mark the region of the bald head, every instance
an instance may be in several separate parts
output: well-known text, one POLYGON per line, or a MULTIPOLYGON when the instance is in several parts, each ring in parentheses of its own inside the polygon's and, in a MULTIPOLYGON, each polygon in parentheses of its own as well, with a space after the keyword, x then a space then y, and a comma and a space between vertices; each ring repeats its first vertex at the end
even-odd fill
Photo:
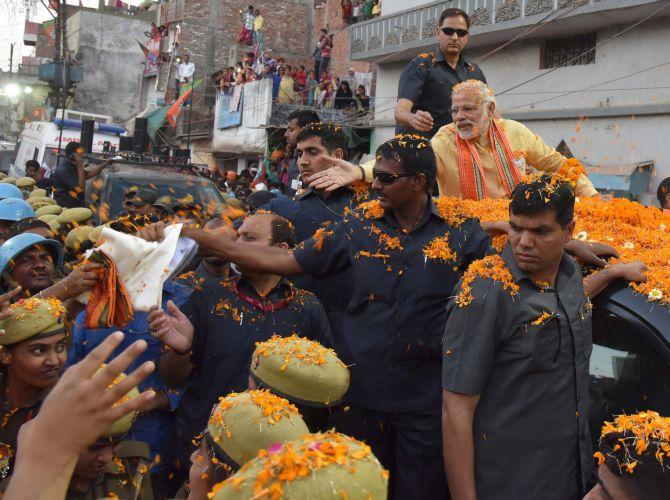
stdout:
POLYGON ((293 225, 287 220, 282 217, 272 213, 258 210, 255 214, 248 216, 238 230, 238 233, 240 241, 267 246, 279 246, 285 248, 291 248, 295 246, 295 231, 293 225))

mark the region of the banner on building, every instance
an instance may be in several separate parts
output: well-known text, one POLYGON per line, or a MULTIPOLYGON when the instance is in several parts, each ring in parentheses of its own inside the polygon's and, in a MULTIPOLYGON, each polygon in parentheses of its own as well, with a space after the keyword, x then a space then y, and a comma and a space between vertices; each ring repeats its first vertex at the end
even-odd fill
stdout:
POLYGON ((220 130, 240 126, 242 122, 243 99, 244 91, 242 86, 236 86, 230 91, 221 93, 219 99, 219 108, 217 118, 217 128, 220 130))
POLYGON ((146 77, 156 76, 158 73, 158 66, 160 46, 160 34, 148 39, 146 47, 138 40, 136 40, 145 55, 145 67, 143 72, 143 76, 146 77))
POLYGON ((56 25, 55 20, 50 20, 45 22, 40 25, 39 37, 42 39, 38 40, 38 46, 42 42, 51 49, 55 49, 56 25))

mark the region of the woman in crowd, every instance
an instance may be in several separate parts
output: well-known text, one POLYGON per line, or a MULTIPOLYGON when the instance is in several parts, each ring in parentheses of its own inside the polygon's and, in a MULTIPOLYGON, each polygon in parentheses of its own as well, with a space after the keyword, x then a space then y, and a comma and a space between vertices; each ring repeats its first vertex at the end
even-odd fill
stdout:
POLYGON ((318 90, 318 81, 316 78, 316 73, 314 70, 310 70, 306 81, 307 103, 308 106, 314 106, 317 99, 318 99, 318 94, 315 100, 315 95, 318 90))
POLYGON ((289 104, 295 102, 294 81, 291 75, 291 70, 289 66, 282 69, 280 85, 279 87, 278 102, 281 104, 289 104))
POLYGON ((350 108, 354 106, 353 94, 348 81, 342 80, 337 90, 335 97, 334 108, 337 109, 345 109, 350 108))
MULTIPOLYGON (((4 332, 0 339, 0 371, 2 375, 0 398, 0 442, 5 447, 1 452, 12 457, 11 464, 16 453, 18 431, 22 425, 35 417, 45 397, 58 380, 67 356, 67 332, 65 326, 65 310, 61 302, 56 299, 31 298, 9 305, 10 300, 19 294, 20 287, 0 297, 0 317, 4 317, 0 326, 4 332)), ((9 470, 3 471, 4 477, 12 472, 10 466, 9 470)))

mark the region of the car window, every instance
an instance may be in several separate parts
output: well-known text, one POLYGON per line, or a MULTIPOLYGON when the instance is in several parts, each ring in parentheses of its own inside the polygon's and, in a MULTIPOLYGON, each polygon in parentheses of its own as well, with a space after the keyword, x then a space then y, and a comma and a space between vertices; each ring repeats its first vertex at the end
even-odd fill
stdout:
POLYGON ((110 197, 108 201, 110 209, 110 217, 115 217, 123 212, 123 195, 133 186, 147 187, 156 190, 160 196, 169 196, 176 200, 192 196, 195 204, 200 205, 204 210, 213 214, 222 201, 220 194, 210 181, 197 178, 191 181, 171 179, 157 179, 114 178, 110 197))
POLYGON ((659 351, 662 347, 658 345, 640 329, 637 322, 630 321, 609 311, 594 308, 593 325, 593 350, 590 362, 590 424, 593 441, 597 442, 603 421, 612 419, 614 415, 652 409, 663 415, 670 415, 670 362, 659 351))

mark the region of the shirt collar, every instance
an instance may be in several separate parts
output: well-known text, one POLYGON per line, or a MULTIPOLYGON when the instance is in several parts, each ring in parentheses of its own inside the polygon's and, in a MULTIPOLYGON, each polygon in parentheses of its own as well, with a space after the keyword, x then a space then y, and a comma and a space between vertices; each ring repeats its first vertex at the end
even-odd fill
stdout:
MULTIPOLYGON (((243 275, 239 275, 231 278, 238 288, 246 294, 261 298, 258 294, 253 286, 243 275)), ((289 280, 282 276, 280 280, 274 288, 267 293, 265 297, 268 297, 273 294, 277 293, 281 293, 282 290, 291 288, 291 284, 289 280)))
MULTIPOLYGON (((533 283, 534 282, 524 271, 520 269, 511 249, 511 245, 507 243, 501 255, 503 260, 509 269, 514 281, 518 283, 525 279, 533 283)), ((561 276, 568 278, 572 277, 575 271, 574 267, 570 262, 569 257, 564 251, 561 261, 559 265, 559 269, 556 281, 556 286, 562 281, 561 276)))
MULTIPOLYGON (((441 50, 440 49, 439 45, 438 45, 434 52, 434 63, 443 62, 447 63, 446 62, 445 58, 441 50)), ((457 63, 457 66, 461 66, 467 64, 467 63, 463 57, 462 52, 459 56, 459 59, 457 63)))
MULTIPOLYGON (((428 197, 428 209, 421 220, 419 224, 417 224, 415 228, 421 227, 428 219, 432 215, 444 220, 433 201, 432 197, 428 197)), ((375 219, 379 220, 383 218, 384 219, 391 224, 395 226, 398 226, 396 219, 392 212, 389 212, 385 210, 383 214, 375 219)))
MULTIPOLYGON (((340 187, 335 190, 331 192, 328 198, 324 199, 324 202, 337 196, 340 194, 346 193, 348 194, 354 192, 350 187, 344 186, 345 187, 340 187)), ((314 190, 310 187, 301 190, 296 193, 295 198, 296 200, 300 200, 305 198, 311 195, 318 196, 314 190)))

